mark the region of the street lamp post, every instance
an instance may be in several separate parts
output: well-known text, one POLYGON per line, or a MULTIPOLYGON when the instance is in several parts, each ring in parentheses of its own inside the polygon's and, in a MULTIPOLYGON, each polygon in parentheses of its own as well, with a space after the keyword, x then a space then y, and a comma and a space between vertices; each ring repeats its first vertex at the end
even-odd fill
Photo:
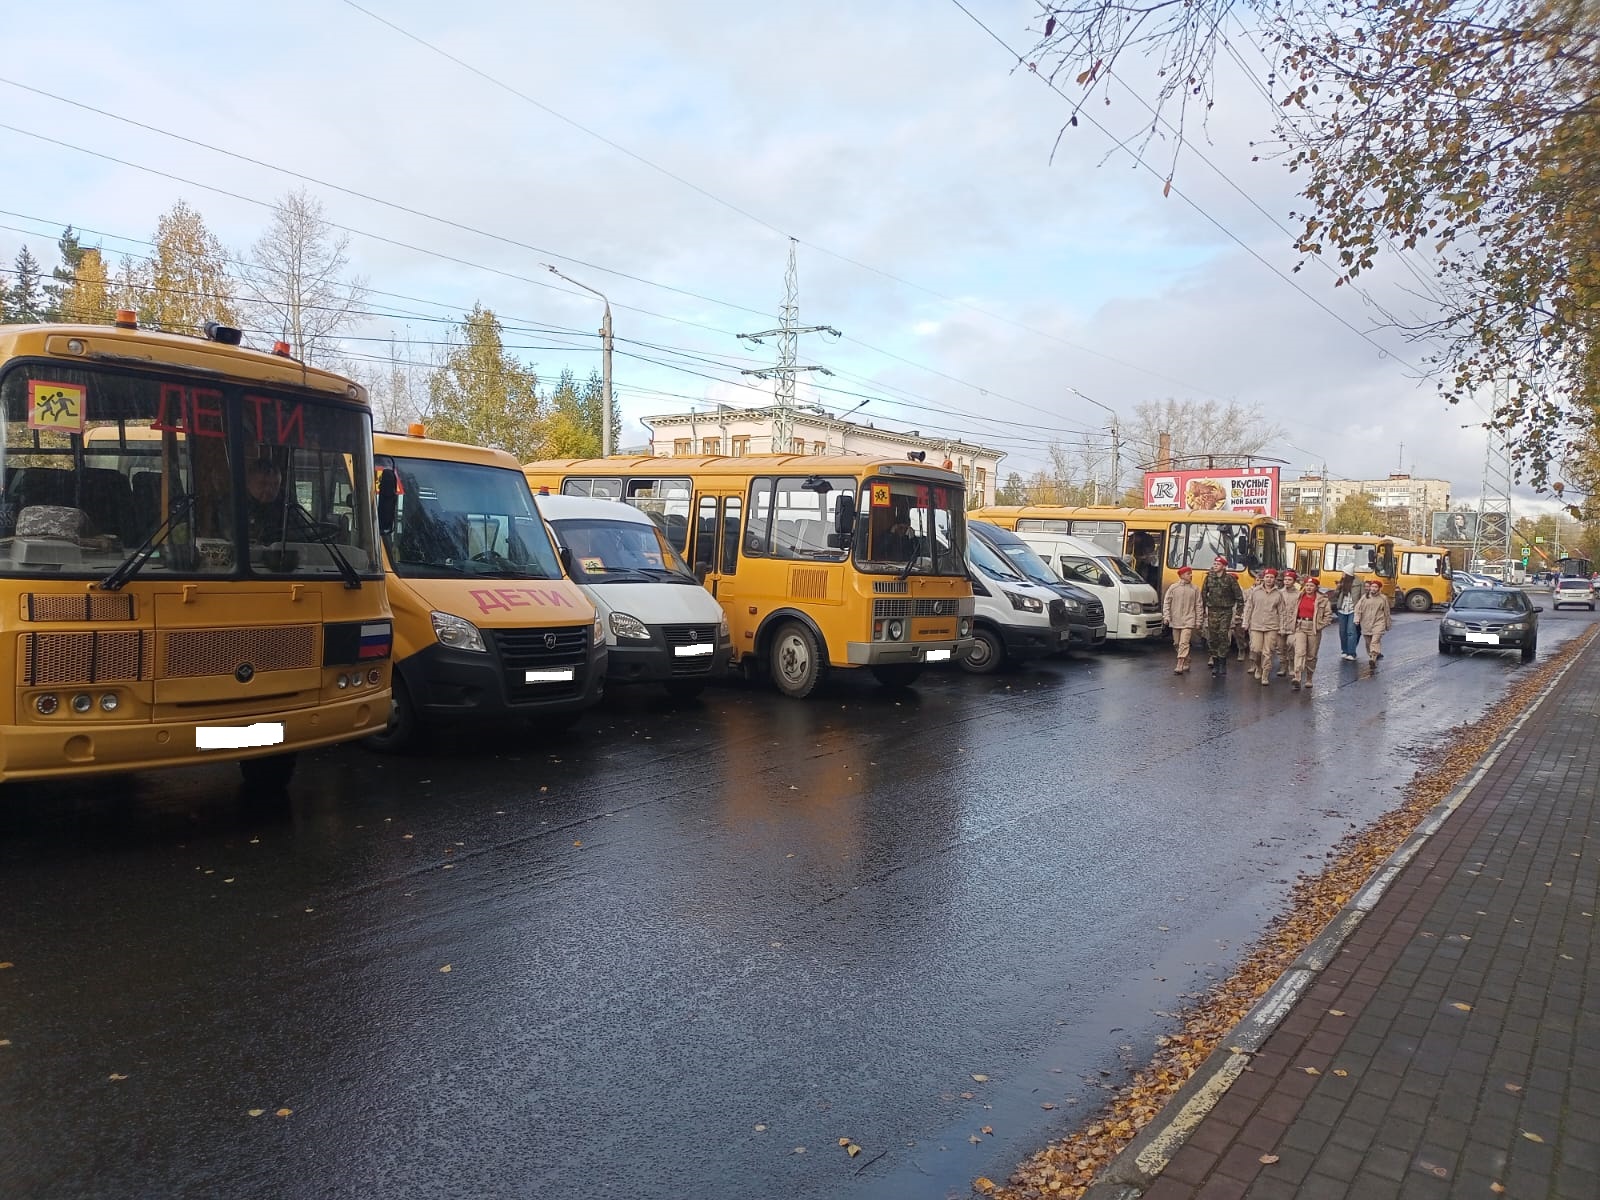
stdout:
POLYGON ((1069 387, 1068 390, 1080 398, 1103 409, 1111 414, 1110 429, 1112 441, 1110 477, 1110 490, 1113 494, 1113 504, 1120 501, 1119 485, 1120 481, 1120 432, 1117 413, 1111 407, 1088 396, 1075 388, 1069 387))
POLYGON ((600 291, 567 276, 550 264, 544 264, 548 271, 567 282, 602 299, 604 306, 603 323, 599 332, 602 342, 603 410, 601 423, 602 457, 611 455, 612 375, 613 332, 611 311, 608 298, 600 291))

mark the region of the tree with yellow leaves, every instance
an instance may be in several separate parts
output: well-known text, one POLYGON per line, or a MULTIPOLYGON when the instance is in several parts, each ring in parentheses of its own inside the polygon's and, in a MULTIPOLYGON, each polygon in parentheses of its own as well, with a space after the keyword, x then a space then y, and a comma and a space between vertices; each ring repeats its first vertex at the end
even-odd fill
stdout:
POLYGON ((137 307, 143 322, 170 332, 199 333, 207 321, 238 324, 235 284, 228 271, 228 258, 219 239, 207 228, 200 213, 180 200, 158 220, 153 253, 146 267, 130 267, 134 288, 144 296, 137 307))
POLYGON ((536 458, 545 441, 545 432, 536 375, 505 351, 501 324, 493 311, 477 304, 457 329, 462 341, 448 350, 441 365, 431 373, 428 384, 428 423, 432 437, 507 450, 522 462, 536 458))

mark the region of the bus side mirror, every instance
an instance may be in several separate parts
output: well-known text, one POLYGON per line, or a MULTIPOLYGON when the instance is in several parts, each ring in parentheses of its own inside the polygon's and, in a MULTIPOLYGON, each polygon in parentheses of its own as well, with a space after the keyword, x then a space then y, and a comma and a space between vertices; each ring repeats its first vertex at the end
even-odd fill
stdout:
POLYGON ((856 518, 856 510, 854 498, 849 495, 842 495, 837 500, 835 514, 834 533, 827 538, 829 548, 845 550, 850 549, 856 518))
POLYGON ((396 474, 392 468, 384 468, 379 471, 377 509, 380 534, 387 537, 393 530, 397 512, 398 494, 396 474))

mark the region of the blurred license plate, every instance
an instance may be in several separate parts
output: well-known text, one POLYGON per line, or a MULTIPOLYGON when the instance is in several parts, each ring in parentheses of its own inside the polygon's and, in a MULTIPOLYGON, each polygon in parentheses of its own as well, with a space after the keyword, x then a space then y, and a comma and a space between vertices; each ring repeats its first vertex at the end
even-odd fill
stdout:
POLYGON ((284 738, 284 726, 282 722, 259 722, 246 726, 199 726, 195 728, 196 750, 233 749, 260 747, 283 744, 284 738))
POLYGON ((574 669, 569 667, 560 669, 529 670, 525 672, 525 683, 554 682, 571 682, 574 678, 574 669))
POLYGON ((926 652, 926 661, 931 662, 937 662, 948 661, 952 655, 950 649, 935 649, 926 652))
POLYGON ((702 643, 674 647, 674 654, 678 657, 691 657, 712 655, 714 649, 713 645, 702 643))
POLYGON ((1495 634, 1471 632, 1467 632, 1465 636, 1467 642, 1471 643, 1493 645, 1498 645, 1500 641, 1499 636, 1495 634))

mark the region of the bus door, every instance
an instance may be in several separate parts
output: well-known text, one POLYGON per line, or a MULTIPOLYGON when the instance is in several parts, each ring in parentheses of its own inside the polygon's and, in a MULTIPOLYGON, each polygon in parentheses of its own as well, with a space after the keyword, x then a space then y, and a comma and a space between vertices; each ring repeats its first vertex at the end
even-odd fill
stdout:
POLYGON ((732 604, 737 588, 738 553, 743 520, 741 492, 702 492, 697 494, 693 533, 692 564, 694 572, 714 597, 723 603, 733 632, 736 649, 742 645, 732 604))
POLYGON ((1163 575, 1162 564, 1166 557, 1167 530, 1140 529, 1127 531, 1123 555, 1132 565, 1139 576, 1159 593, 1163 591, 1163 575))

